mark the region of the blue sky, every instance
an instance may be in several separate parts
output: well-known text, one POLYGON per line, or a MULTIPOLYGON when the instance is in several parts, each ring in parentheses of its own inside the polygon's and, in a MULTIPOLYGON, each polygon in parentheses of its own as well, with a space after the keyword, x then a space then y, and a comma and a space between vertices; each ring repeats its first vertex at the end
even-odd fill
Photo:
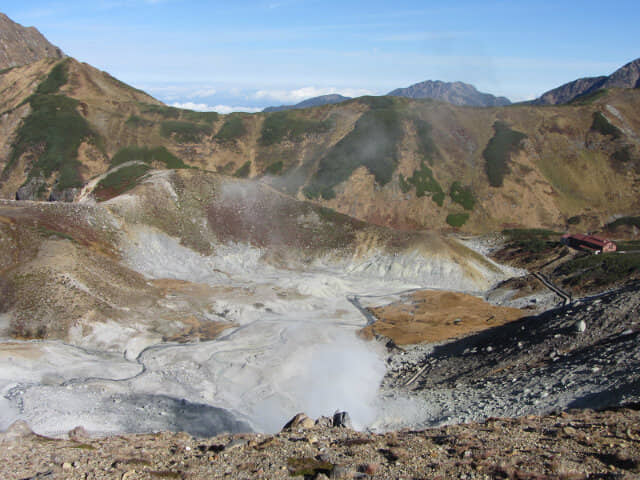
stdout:
POLYGON ((481 90, 517 101, 532 98, 547 90, 578 77, 608 74, 640 55, 640 1, 460 1, 456 2, 428 1, 239 0, 226 2, 174 0, 8 1, 0 10, 24 26, 35 26, 67 54, 98 67, 168 103, 201 109, 234 110, 258 110, 265 106, 292 103, 324 93, 340 93, 350 96, 369 94, 377 95, 424 80, 465 81, 481 90))

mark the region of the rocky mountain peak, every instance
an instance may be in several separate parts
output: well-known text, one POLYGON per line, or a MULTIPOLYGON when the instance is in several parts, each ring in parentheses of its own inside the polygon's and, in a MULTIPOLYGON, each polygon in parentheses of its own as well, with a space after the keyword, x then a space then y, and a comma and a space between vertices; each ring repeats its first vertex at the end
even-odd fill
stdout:
POLYGON ((636 88, 640 87, 640 58, 626 64, 608 76, 588 77, 579 79, 572 81, 546 92, 537 99, 533 101, 534 104, 551 105, 568 103, 581 96, 586 95, 601 89, 612 88, 636 88))
POLYGON ((484 107, 493 106, 505 106, 511 103, 506 97, 499 97, 486 93, 480 92, 472 85, 461 82, 445 82, 437 80, 428 80, 423 82, 417 83, 409 87, 396 89, 388 93, 388 95, 405 97, 415 99, 430 98, 447 102, 455 105, 478 106, 484 107))
POLYGON ((0 13, 0 69, 4 69, 27 64, 46 58, 63 58, 64 55, 60 49, 52 44, 34 27, 25 27, 13 21, 3 13, 0 13))

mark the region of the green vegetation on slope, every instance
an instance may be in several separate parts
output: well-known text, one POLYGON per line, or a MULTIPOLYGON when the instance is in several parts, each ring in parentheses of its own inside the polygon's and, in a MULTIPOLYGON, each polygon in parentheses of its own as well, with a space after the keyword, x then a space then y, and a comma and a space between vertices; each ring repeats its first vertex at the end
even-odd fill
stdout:
POLYGON ((640 274, 640 254, 636 253, 617 254, 615 253, 607 253, 598 255, 588 255, 575 258, 564 263, 558 267, 554 273, 568 277, 562 282, 569 286, 590 284, 594 286, 603 286, 616 283, 621 280, 627 280, 636 277, 640 274))
POLYGON ((591 130, 601 133, 603 135, 611 135, 615 140, 623 136, 622 132, 615 126, 611 124, 601 112, 597 111, 593 113, 593 121, 591 126, 591 130))
POLYGON ((45 179, 55 172, 59 173, 57 188, 61 190, 82 185, 82 179, 79 173, 78 148, 85 139, 100 145, 100 138, 91 128, 87 122, 77 111, 78 101, 65 96, 55 94, 68 79, 68 66, 66 61, 62 61, 53 68, 47 78, 39 85, 37 90, 28 100, 32 111, 23 121, 17 133, 8 162, 5 168, 4 174, 14 167, 21 155, 31 150, 37 150, 39 154, 29 173, 28 179, 42 175, 45 179))
POLYGON ((469 213, 456 213, 454 214, 449 214, 446 218, 446 223, 453 227, 457 228, 463 226, 469 218, 469 213))
POLYGON ((176 120, 168 120, 162 122, 160 132, 163 137, 168 138, 173 137, 178 143, 195 143, 200 142, 203 136, 211 134, 212 129, 210 125, 198 124, 192 122, 176 120))
POLYGON ((124 125, 135 128, 142 127, 149 127, 154 125, 154 122, 148 120, 136 115, 131 115, 127 120, 124 125))
POLYGON ((267 114, 262 127, 259 143, 263 146, 270 146, 281 142, 286 139, 294 141, 298 139, 305 134, 319 133, 327 131, 330 127, 330 121, 324 121, 310 120, 304 118, 292 111, 281 111, 267 114))
POLYGON ((154 114, 159 115, 165 118, 179 119, 181 110, 177 108, 164 105, 159 105, 143 103, 140 103, 140 112, 143 114, 154 114))
POLYGON ((269 175, 279 175, 282 171, 284 165, 282 161, 276 161, 268 166, 265 170, 265 173, 269 175))
POLYGON ((432 200, 440 206, 443 206, 444 197, 444 193, 441 187, 434 177, 432 171, 422 160, 420 169, 415 170, 412 175, 412 176, 406 179, 401 174, 399 177, 400 189, 406 194, 410 189, 412 185, 416 188, 416 197, 422 197, 428 194, 431 194, 432 200))
POLYGON ((93 192, 97 200, 106 200, 114 197, 134 187, 142 176, 147 173, 150 167, 143 164, 135 164, 120 168, 109 174, 99 182, 93 192))
POLYGON ((246 178, 249 176, 251 167, 251 162, 247 161, 240 167, 234 172, 233 176, 239 178, 246 178))
POLYGON ((543 229, 507 229, 502 231, 507 239, 509 248, 514 248, 533 253, 538 253, 554 246, 558 245, 560 234, 551 230, 543 229))
POLYGON ((243 117, 238 114, 231 114, 227 116, 225 121, 220 129, 214 137, 215 140, 221 143, 227 143, 234 142, 246 134, 246 127, 243 121, 243 117))
POLYGON ((319 162, 318 169, 305 189, 305 195, 310 198, 315 198, 319 195, 326 199, 334 198, 333 187, 348 179, 355 169, 364 165, 375 177, 377 184, 384 185, 390 181, 398 163, 397 146, 402 138, 403 134, 401 119, 395 104, 394 99, 385 97, 366 97, 358 100, 369 105, 371 110, 366 111, 357 121, 353 130, 340 140, 319 162))
POLYGON ((571 100, 568 104, 571 105, 585 105, 592 104, 594 101, 607 95, 608 91, 607 89, 601 89, 585 94, 580 95, 571 100))
POLYGON ((437 153, 437 149, 431 135, 431 125, 427 122, 421 119, 414 119, 413 123, 414 123, 416 129, 418 153, 423 158, 427 160, 429 164, 433 165, 433 160, 437 153))
POLYGON ((625 163, 632 161, 632 153, 630 145, 627 145, 617 150, 612 154, 611 159, 616 162, 625 163))
POLYGON ((208 124, 210 125, 216 122, 220 116, 217 112, 201 112, 189 110, 163 105, 159 105, 144 103, 139 103, 140 112, 143 114, 158 115, 166 119, 180 119, 185 121, 208 124))
POLYGON ((475 198, 472 191, 470 187, 466 186, 462 186, 459 181, 454 181, 451 186, 449 194, 452 200, 456 203, 460 204, 466 210, 473 210, 476 202, 475 198))
POLYGON ((45 80, 38 85, 35 93, 38 95, 47 95, 56 93, 61 87, 67 83, 68 79, 68 60, 63 60, 54 66, 45 80))
POLYGON ((627 216, 625 217, 621 217, 610 223, 605 226, 605 229, 612 230, 618 227, 623 226, 633 226, 640 229, 640 216, 627 216))
POLYGON ((172 169, 189 168, 182 160, 172 154, 164 147, 159 147, 151 148, 147 147, 129 146, 121 149, 114 155, 111 161, 111 168, 130 161, 141 161, 150 164, 154 162, 160 162, 165 164, 166 168, 172 169))
POLYGON ((188 110, 181 110, 183 119, 189 121, 211 124, 215 123, 219 118, 220 115, 216 112, 212 111, 206 111, 204 112, 188 110))
POLYGON ((520 142, 526 138, 526 134, 510 129, 506 123, 500 121, 496 121, 493 126, 494 130, 494 135, 489 142, 483 152, 483 156, 486 161, 486 172, 491 186, 500 188, 503 184, 504 177, 509 171, 509 167, 508 163, 511 154, 516 152, 520 147, 520 142))

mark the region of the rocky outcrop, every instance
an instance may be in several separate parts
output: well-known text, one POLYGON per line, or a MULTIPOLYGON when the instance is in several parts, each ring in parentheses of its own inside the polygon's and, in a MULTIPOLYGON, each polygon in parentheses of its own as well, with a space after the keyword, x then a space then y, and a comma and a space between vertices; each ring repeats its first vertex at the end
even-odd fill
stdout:
POLYGON ((472 85, 461 82, 453 82, 433 81, 430 80, 415 84, 409 87, 396 89, 388 93, 389 96, 397 96, 415 99, 430 98, 447 102, 455 105, 464 106, 477 106, 482 107, 505 106, 511 104, 510 100, 505 97, 499 97, 486 93, 480 92, 472 85))
POLYGON ((613 88, 636 88, 640 87, 640 58, 628 63, 608 76, 604 76, 581 78, 558 87, 547 92, 537 99, 532 102, 533 104, 544 105, 553 105, 569 103, 579 97, 584 96, 602 89, 613 88))
POLYGON ((14 22, 4 14, 0 12, 0 70, 21 65, 25 65, 46 58, 63 58, 63 53, 59 48, 53 45, 34 27, 26 27, 14 22))
POLYGON ((45 194, 47 190, 47 183, 45 179, 41 176, 33 177, 31 178, 17 190, 16 195, 16 200, 43 200, 45 194))

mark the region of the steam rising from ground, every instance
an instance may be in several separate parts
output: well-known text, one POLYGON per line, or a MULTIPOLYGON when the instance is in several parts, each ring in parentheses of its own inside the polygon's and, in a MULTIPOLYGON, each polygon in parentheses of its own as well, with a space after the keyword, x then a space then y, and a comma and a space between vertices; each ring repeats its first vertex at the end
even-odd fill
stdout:
MULTIPOLYGON (((406 425, 408 417, 413 419, 418 410, 407 400, 378 398, 378 387, 385 373, 384 355, 377 344, 359 339, 355 333, 368 321, 348 300, 355 295, 383 295, 419 287, 437 287, 458 290, 479 290, 499 274, 483 271, 469 276, 467 267, 442 255, 429 257, 417 250, 391 254, 375 249, 364 254, 303 256, 296 262, 276 261, 262 248, 224 238, 212 245, 214 253, 206 257, 150 226, 130 226, 121 243, 125 263, 151 280, 168 278, 209 285, 221 293, 211 296, 206 310, 193 310, 200 321, 227 321, 235 325, 215 341, 186 344, 168 344, 142 330, 104 321, 95 330, 96 337, 107 338, 114 351, 108 353, 97 351, 105 342, 78 331, 76 342, 87 349, 55 342, 16 342, 17 348, 0 350, 0 429, 16 418, 23 418, 40 434, 61 434, 81 423, 90 431, 101 433, 179 429, 198 435, 214 435, 221 430, 242 431, 250 428, 270 432, 277 431, 293 414, 303 411, 313 417, 332 414, 337 410, 348 410, 356 427, 406 425)), ((256 200, 244 185, 220 190, 221 202, 238 202, 244 209, 248 228, 262 228, 252 206, 256 200)), ((269 239, 275 243, 289 241, 286 233, 276 232, 269 239)), ((162 298, 164 307, 179 310, 176 298, 162 298)))

